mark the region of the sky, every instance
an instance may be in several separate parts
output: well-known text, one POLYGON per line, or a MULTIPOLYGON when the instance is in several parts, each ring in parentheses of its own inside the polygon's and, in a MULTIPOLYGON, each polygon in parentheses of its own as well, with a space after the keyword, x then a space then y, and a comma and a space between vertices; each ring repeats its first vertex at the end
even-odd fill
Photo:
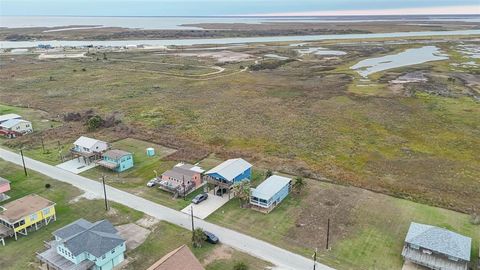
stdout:
POLYGON ((0 15, 59 15, 82 16, 241 16, 256 15, 279 16, 291 16, 340 15, 386 15, 429 14, 480 14, 480 0, 136 0, 9 0, 0 0, 0 15))

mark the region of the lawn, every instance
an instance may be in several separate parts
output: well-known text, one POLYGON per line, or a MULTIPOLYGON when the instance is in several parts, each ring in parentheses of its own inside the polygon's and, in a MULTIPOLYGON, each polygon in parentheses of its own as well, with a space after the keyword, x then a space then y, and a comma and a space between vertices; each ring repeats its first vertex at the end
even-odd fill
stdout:
POLYGON ((340 269, 400 269, 402 265, 401 250, 410 222, 419 222, 444 227, 473 238, 472 260, 476 262, 479 249, 480 233, 480 225, 474 225, 470 223, 470 216, 456 212, 400 199, 350 187, 339 186, 307 180, 306 189, 300 194, 292 193, 276 208, 270 214, 264 214, 248 209, 240 209, 238 199, 232 200, 208 217, 207 220, 242 232, 308 257, 312 254, 315 248, 319 248, 319 261, 340 269), (331 233, 330 244, 331 250, 325 251, 325 245, 327 219, 331 220, 331 233))
MULTIPOLYGON (((80 218, 84 218, 91 221, 96 221, 102 219, 107 219, 115 225, 125 224, 135 222, 144 217, 143 213, 110 201, 111 211, 105 212, 103 208, 103 200, 89 200, 81 199, 73 203, 72 199, 81 194, 81 191, 70 185, 50 179, 40 174, 30 171, 26 178, 21 168, 12 164, 0 160, 0 176, 11 181, 12 189, 8 194, 12 200, 22 197, 28 194, 35 193, 56 202, 57 220, 49 225, 29 234, 16 241, 11 238, 6 239, 6 247, 0 247, 1 254, 0 269, 28 269, 36 267, 35 253, 44 249, 43 242, 52 238, 52 232, 80 218), (52 186, 48 189, 44 187, 47 183, 52 186), (19 258, 18 254, 23 254, 19 258)), ((191 232, 177 226, 162 221, 150 228, 151 233, 143 244, 136 249, 127 251, 126 258, 130 263, 124 269, 145 269, 169 252, 183 244, 191 245, 191 232)), ((191 249, 201 262, 205 261, 207 269, 219 269, 219 264, 227 267, 221 269, 232 269, 235 260, 240 260, 246 263, 253 269, 263 269, 271 264, 244 253, 232 250, 233 256, 217 256, 214 250, 221 247, 206 244, 203 248, 191 249)))

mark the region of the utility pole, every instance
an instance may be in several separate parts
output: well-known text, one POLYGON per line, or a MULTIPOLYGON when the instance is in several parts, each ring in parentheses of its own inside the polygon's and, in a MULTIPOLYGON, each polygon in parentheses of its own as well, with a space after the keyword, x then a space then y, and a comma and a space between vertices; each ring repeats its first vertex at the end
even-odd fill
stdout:
POLYGON ((41 138, 42 148, 43 154, 45 154, 45 150, 44 141, 43 137, 41 138))
POLYGON ((330 217, 327 222, 327 233, 326 246, 327 251, 329 248, 329 241, 330 225, 330 217))
POLYGON ((191 206, 191 218, 192 234, 192 243, 194 240, 194 229, 195 231, 194 226, 194 221, 193 210, 193 206, 191 206))
POLYGON ((183 199, 186 200, 186 197, 185 190, 186 192, 185 187, 185 181, 184 176, 182 176, 182 180, 183 192, 183 199))
POLYGON ((23 166, 24 170, 25 176, 28 176, 27 170, 25 164, 24 156, 23 153, 23 149, 20 150, 20 151, 22 159, 23 166))
POLYGON ((315 251, 312 257, 313 257, 313 270, 317 269, 316 268, 316 262, 317 252, 317 248, 315 248, 315 251))
POLYGON ((108 204, 106 190, 105 179, 105 175, 102 176, 102 181, 104 193, 105 207, 105 211, 108 211, 108 204))

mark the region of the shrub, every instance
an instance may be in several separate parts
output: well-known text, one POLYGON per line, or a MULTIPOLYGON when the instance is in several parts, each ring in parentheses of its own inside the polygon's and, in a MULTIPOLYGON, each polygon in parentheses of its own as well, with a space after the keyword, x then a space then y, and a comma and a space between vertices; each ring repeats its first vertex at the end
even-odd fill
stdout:
POLYGON ((45 185, 46 190, 47 189, 51 188, 51 184, 47 183, 45 185))
POLYGON ((243 262, 236 262, 234 265, 233 270, 247 270, 249 269, 248 265, 243 262))

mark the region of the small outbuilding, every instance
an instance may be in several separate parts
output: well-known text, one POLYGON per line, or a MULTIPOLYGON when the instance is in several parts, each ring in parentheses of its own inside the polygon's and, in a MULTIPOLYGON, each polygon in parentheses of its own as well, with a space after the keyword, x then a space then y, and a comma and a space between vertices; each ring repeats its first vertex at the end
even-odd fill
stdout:
POLYGON ((114 149, 106 151, 102 155, 102 159, 96 162, 99 165, 119 173, 132 168, 134 164, 133 159, 133 154, 122 150, 114 149))
POLYGON ((282 201, 287 197, 291 190, 292 184, 292 179, 285 177, 276 175, 272 175, 264 181, 257 187, 251 189, 250 202, 252 209, 258 210, 265 213, 269 213, 271 211, 282 201))
POLYGON ((424 224, 412 222, 407 234, 402 254, 405 260, 431 269, 466 270, 470 262, 472 239, 446 229, 424 224))

